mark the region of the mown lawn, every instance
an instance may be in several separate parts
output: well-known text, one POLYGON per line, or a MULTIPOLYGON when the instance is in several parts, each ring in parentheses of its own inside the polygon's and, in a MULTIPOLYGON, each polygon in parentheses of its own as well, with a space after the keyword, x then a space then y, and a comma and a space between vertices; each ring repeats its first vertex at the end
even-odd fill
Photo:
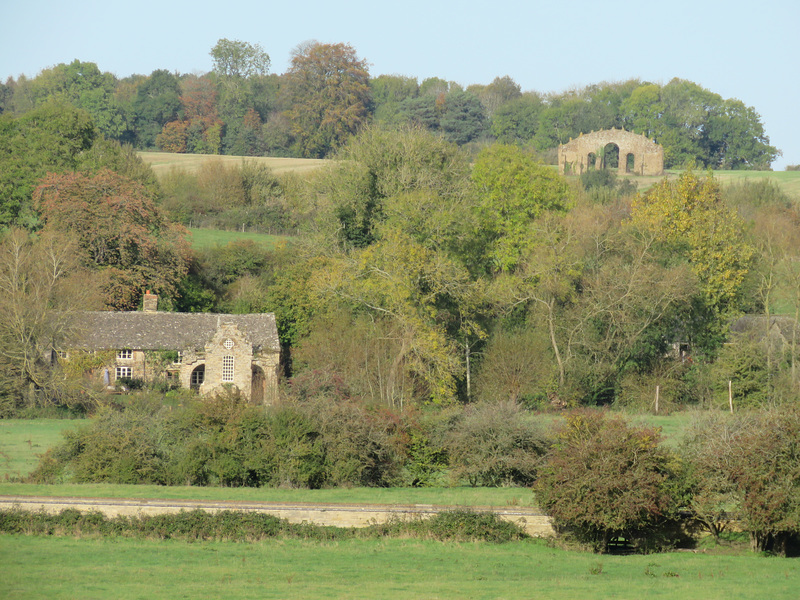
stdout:
POLYGON ((254 543, 199 542, 189 543, 172 540, 84 539, 1 535, 0 540, 0 597, 5 599, 108 598, 236 598, 325 598, 348 599, 406 598, 531 598, 564 599, 587 598, 649 599, 666 598, 740 599, 767 598, 774 600, 796 598, 800 584, 800 563, 797 559, 767 558, 755 555, 713 555, 676 553, 639 556, 604 556, 556 549, 536 540, 495 545, 481 542, 448 543, 420 540, 350 540, 331 543, 285 539, 254 543))

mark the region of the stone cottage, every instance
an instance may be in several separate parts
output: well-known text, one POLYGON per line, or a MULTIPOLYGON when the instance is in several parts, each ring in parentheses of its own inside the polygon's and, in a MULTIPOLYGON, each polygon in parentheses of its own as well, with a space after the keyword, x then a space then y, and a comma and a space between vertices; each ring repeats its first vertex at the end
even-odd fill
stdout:
POLYGON ((79 313, 79 333, 70 351, 108 352, 107 364, 95 371, 109 386, 119 379, 136 378, 147 381, 160 377, 172 379, 183 387, 195 389, 202 395, 213 394, 225 390, 237 391, 257 404, 269 404, 276 398, 280 347, 274 314, 249 314, 177 313, 157 311, 158 296, 149 293, 144 296, 144 310, 133 312, 98 311, 79 313))

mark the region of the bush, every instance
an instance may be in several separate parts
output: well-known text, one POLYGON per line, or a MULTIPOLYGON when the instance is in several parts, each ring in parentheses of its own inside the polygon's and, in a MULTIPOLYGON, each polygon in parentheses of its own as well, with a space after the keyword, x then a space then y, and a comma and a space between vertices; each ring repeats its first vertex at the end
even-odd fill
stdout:
POLYGON ((539 505, 553 518, 557 529, 570 532, 583 542, 589 543, 596 552, 608 552, 613 541, 624 540, 640 550, 654 549, 663 543, 660 534, 674 522, 680 498, 677 489, 677 476, 671 471, 670 456, 659 446, 660 434, 653 428, 631 427, 619 417, 607 417, 599 412, 582 411, 571 413, 558 433, 557 440, 547 456, 534 487, 539 505))
POLYGON ((446 437, 445 444, 451 463, 453 478, 457 481, 465 478, 472 486, 529 485, 534 481, 539 464, 549 445, 547 437, 532 415, 513 402, 483 403, 466 407, 446 437))

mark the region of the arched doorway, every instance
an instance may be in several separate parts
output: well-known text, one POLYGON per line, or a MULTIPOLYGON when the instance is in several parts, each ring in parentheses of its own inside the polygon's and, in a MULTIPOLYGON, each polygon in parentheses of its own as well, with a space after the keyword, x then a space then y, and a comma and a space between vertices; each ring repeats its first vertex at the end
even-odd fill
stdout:
POLYGON ((205 378, 205 364, 201 364, 193 369, 190 376, 190 388, 194 390, 198 390, 203 383, 205 378))
POLYGON ((266 378, 263 369, 257 365, 253 365, 252 369, 251 392, 251 403, 254 404, 259 405, 264 404, 266 383, 266 378))
POLYGON ((635 169, 635 157, 633 153, 628 153, 626 156, 625 173, 633 173, 635 169))

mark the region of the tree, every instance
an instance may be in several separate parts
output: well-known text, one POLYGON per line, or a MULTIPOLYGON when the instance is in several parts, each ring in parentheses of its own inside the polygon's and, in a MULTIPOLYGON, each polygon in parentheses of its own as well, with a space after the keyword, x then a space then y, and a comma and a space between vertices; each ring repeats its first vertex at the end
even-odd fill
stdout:
POLYGON ((449 141, 459 145, 465 144, 478 138, 483 132, 485 128, 486 118, 482 104, 476 96, 468 92, 456 91, 450 93, 445 97, 444 106, 440 122, 440 127, 445 137, 449 141))
POLYGON ((657 430, 645 427, 632 427, 618 417, 609 417, 597 412, 576 412, 568 415, 563 426, 558 430, 555 444, 546 457, 534 486, 538 504, 553 518, 558 529, 571 531, 580 539, 591 544, 596 552, 608 552, 612 541, 621 538, 645 548, 653 543, 656 531, 674 519, 680 498, 675 493, 669 454, 659 446, 660 436, 657 430))
POLYGON ((139 84, 135 98, 132 102, 132 111, 134 116, 137 144, 139 148, 149 148, 155 145, 157 135, 161 132, 167 123, 176 120, 181 107, 179 82, 177 77, 168 70, 156 70, 143 82, 139 84))
POLYGON ((491 133, 497 138, 498 142, 506 144, 523 143, 530 141, 536 135, 539 119, 539 115, 544 106, 541 97, 534 93, 525 93, 519 97, 498 106, 491 116, 491 133))
POLYGON ((569 207, 570 197, 566 181, 551 169, 539 163, 533 155, 515 146, 496 144, 482 151, 476 160, 472 173, 472 181, 478 195, 477 213, 480 227, 488 239, 488 257, 496 270, 509 270, 515 266, 522 252, 536 242, 531 233, 531 223, 548 211, 565 211, 569 207))
POLYGON ((183 228, 167 221, 151 195, 142 185, 107 170, 103 170, 94 176, 75 173, 58 175, 53 173, 44 178, 34 193, 34 204, 41 213, 45 231, 69 232, 77 237, 82 261, 102 274, 106 305, 118 309, 134 309, 145 289, 151 289, 168 298, 175 294, 177 283, 187 274, 190 251, 183 228))
POLYGON ((496 77, 491 83, 484 87, 478 95, 485 109, 487 117, 492 118, 496 110, 503 105, 522 96, 520 85, 515 82, 509 75, 501 77, 496 77))
POLYGON ((700 518, 723 521, 722 509, 727 510, 731 507, 737 511, 742 528, 750 534, 752 551, 771 551, 785 555, 791 538, 800 534, 800 470, 797 459, 800 448, 800 413, 795 406, 787 406, 782 409, 745 413, 725 419, 709 418, 697 424, 688 436, 683 451, 687 459, 695 488, 694 506, 701 509, 700 518))
POLYGON ((284 89, 290 107, 287 112, 298 155, 306 157, 324 157, 341 145, 367 122, 369 117, 370 94, 368 66, 366 60, 358 58, 354 49, 348 44, 330 44, 312 43, 301 48, 294 55, 287 73, 284 89))
POLYGON ((685 171, 676 182, 664 179, 634 201, 632 209, 632 222, 640 228, 656 233, 671 258, 683 257, 691 267, 700 284, 699 304, 692 319, 695 323, 685 331, 699 348, 712 352, 722 342, 730 319, 738 307, 753 251, 743 238, 743 222, 722 200, 719 183, 711 176, 701 178, 691 171, 685 171))
POLYGON ((66 341, 81 327, 76 312, 92 306, 92 284, 82 273, 77 258, 77 244, 69 234, 46 232, 34 240, 26 231, 14 229, 7 232, 0 241, 0 370, 6 394, 9 387, 15 388, 16 393, 27 397, 29 402, 35 401, 35 392, 44 392, 50 400, 57 383, 48 360, 53 350, 66 350, 66 341))
POLYGON ((238 40, 229 40, 225 38, 221 38, 210 52, 213 60, 213 69, 216 74, 226 77, 246 79, 255 75, 265 75, 269 72, 270 57, 259 44, 252 44, 238 40))
POLYGON ((38 180, 48 172, 63 172, 77 169, 83 153, 91 148, 97 136, 96 127, 87 113, 63 101, 54 99, 47 101, 35 109, 17 118, 10 115, 0 115, 0 224, 5 226, 14 225, 33 227, 36 223, 36 218, 31 209, 31 199, 38 180))
POLYGON ((414 236, 421 242, 434 245, 445 245, 443 229, 452 231, 453 224, 465 221, 462 201, 465 195, 468 167, 466 157, 454 146, 436 136, 417 128, 407 127, 391 130, 373 126, 364 129, 347 143, 337 155, 337 167, 324 182, 326 194, 331 200, 334 217, 330 227, 336 227, 336 233, 326 231, 328 237, 336 237, 348 246, 365 247, 378 239, 378 225, 389 217, 404 221, 409 225, 403 229, 415 228, 414 236), (433 230, 438 230, 442 235, 430 236, 433 230), (392 199, 391 206, 387 206, 387 199, 392 199))
POLYGON ((117 82, 113 74, 106 72, 101 72, 95 63, 78 61, 77 59, 68 65, 63 63, 41 72, 33 82, 32 91, 37 105, 52 99, 66 101, 78 108, 85 110, 98 128, 106 136, 117 140, 124 134, 124 124, 121 111, 114 94, 117 82))

